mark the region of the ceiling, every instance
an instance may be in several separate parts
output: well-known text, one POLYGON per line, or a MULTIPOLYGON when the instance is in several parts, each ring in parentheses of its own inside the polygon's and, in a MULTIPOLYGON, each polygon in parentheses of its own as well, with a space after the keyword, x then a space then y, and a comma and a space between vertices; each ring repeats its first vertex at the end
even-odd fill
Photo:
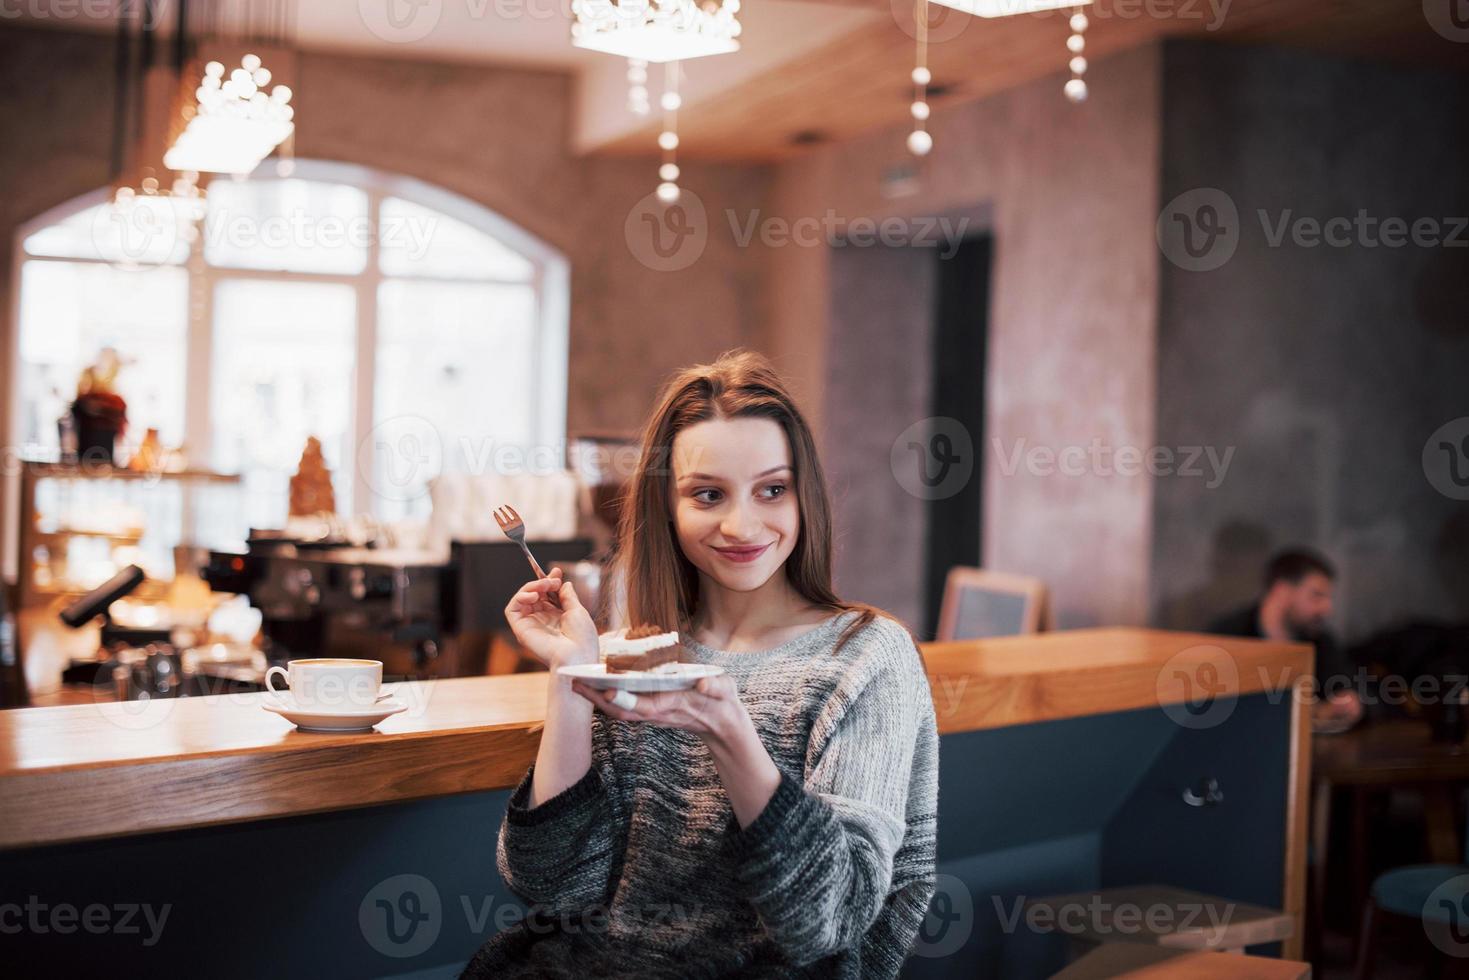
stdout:
MULTIPOLYGON (((878 126, 906 121, 912 92, 907 79, 914 62, 912 0, 747 0, 739 15, 744 29, 741 51, 684 64, 684 112, 680 113, 681 157, 752 161, 777 160, 800 152, 813 142, 847 138, 878 126)), ((657 118, 635 116, 625 109, 625 61, 572 47, 569 40, 570 0, 296 0, 297 39, 301 46, 416 59, 514 64, 572 71, 578 75, 578 124, 573 139, 577 151, 649 154, 658 128, 657 118)), ((1088 8, 1087 55, 1092 60, 1166 36, 1199 36, 1227 41, 1281 43, 1357 56, 1464 65, 1469 44, 1453 43, 1429 27, 1424 0, 1099 0, 1088 8)), ((935 84, 946 89, 933 105, 965 101, 1066 69, 1065 12, 982 19, 933 6, 929 61, 935 84)), ((26 0, 24 15, 35 23, 65 29, 112 30, 115 19, 86 15, 115 5, 94 0, 26 0)), ((171 19, 179 0, 154 0, 171 19)), ((191 12, 209 6, 196 0, 191 12)))
MULTIPOLYGON (((680 155, 722 159, 775 160, 797 153, 812 142, 848 138, 878 126, 909 121, 912 88, 907 79, 915 58, 912 30, 911 0, 830 0, 835 7, 881 8, 891 16, 858 28, 744 84, 713 95, 680 119, 680 155)), ((1229 42, 1271 43, 1307 47, 1349 56, 1469 67, 1469 43, 1454 43, 1434 31, 1425 18, 1423 0, 1100 0, 1087 8, 1091 24, 1086 33, 1086 56, 1092 60, 1163 37, 1195 36, 1229 42), (1145 16, 1150 9, 1166 16, 1145 16)), ((1069 56, 1065 46, 1069 10, 985 20, 936 7, 948 16, 932 25, 928 60, 935 85, 948 89, 932 105, 966 101, 1048 75, 1057 75, 1057 99, 1069 56)), ((655 128, 646 127, 602 148, 614 152, 638 152, 654 138, 655 128)))

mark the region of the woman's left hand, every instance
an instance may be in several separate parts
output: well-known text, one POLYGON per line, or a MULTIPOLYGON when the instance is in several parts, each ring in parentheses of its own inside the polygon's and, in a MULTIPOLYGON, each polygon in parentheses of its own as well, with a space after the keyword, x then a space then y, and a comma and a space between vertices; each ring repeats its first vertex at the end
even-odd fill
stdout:
POLYGON ((643 722, 690 731, 708 741, 725 739, 742 724, 749 721, 746 710, 739 698, 736 682, 727 673, 700 679, 691 690, 638 693, 635 707, 630 710, 612 702, 616 691, 596 689, 574 680, 572 689, 610 717, 628 722, 643 722))

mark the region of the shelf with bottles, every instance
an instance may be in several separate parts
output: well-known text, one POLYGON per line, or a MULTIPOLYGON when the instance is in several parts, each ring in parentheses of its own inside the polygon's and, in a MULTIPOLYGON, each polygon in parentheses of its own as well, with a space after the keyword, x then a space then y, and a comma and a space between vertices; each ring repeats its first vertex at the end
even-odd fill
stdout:
POLYGON ((197 512, 196 493, 216 486, 227 491, 241 481, 239 475, 192 469, 162 471, 34 459, 24 461, 21 468, 19 578, 21 607, 27 607, 86 592, 131 562, 141 565, 149 575, 139 597, 165 592, 173 576, 173 549, 190 537, 191 515, 197 512))

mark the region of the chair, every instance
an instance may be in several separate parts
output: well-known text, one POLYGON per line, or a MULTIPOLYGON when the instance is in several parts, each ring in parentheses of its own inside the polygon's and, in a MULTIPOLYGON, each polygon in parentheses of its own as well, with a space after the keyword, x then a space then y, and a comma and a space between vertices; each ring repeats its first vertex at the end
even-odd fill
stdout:
POLYGON ((1355 980, 1367 980, 1373 973, 1377 943, 1385 914, 1418 921, 1433 946, 1432 973, 1437 976, 1447 956, 1462 957, 1469 953, 1469 825, 1465 827, 1466 851, 1463 864, 1426 864, 1396 868, 1383 873, 1374 880, 1364 907, 1362 925, 1357 944, 1358 952, 1354 974, 1355 980))
POLYGON ((948 572, 940 613, 936 640, 940 641, 970 639, 1028 634, 1051 628, 1048 591, 1040 579, 957 565, 948 572))

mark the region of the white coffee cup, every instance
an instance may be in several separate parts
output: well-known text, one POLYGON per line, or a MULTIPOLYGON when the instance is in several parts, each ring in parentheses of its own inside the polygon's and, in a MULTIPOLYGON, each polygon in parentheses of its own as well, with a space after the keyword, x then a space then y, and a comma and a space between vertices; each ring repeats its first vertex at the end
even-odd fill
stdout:
POLYGON ((382 679, 383 662, 374 660, 338 658, 309 658, 289 661, 288 668, 273 666, 266 673, 265 681, 268 691, 278 696, 288 693, 296 706, 332 710, 351 710, 371 707, 378 700, 382 679), (275 688, 272 682, 277 672, 286 679, 290 691, 275 688))

